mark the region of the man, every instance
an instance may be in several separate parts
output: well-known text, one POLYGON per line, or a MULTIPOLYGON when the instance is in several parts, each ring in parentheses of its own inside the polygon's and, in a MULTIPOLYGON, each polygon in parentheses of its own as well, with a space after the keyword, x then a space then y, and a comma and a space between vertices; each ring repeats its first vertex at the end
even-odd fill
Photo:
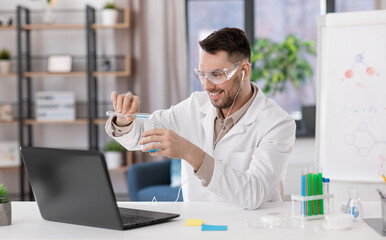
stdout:
MULTIPOLYGON (((183 201, 227 201, 248 209, 255 209, 267 201, 281 201, 283 197, 283 182, 288 161, 292 153, 295 139, 295 125, 293 119, 274 102, 266 97, 256 84, 250 82, 249 77, 251 72, 250 59, 250 45, 243 31, 235 28, 224 28, 214 32, 200 43, 202 49, 198 67, 193 71, 206 91, 194 92, 189 98, 166 110, 155 111, 152 115, 154 129, 143 132, 145 120, 128 117, 110 118, 106 125, 106 132, 129 150, 140 150, 146 152, 157 149, 149 153, 153 156, 162 156, 182 159, 183 201)), ((125 114, 138 112, 140 107, 140 98, 129 93, 120 95, 113 91, 111 98, 116 112, 125 114)))

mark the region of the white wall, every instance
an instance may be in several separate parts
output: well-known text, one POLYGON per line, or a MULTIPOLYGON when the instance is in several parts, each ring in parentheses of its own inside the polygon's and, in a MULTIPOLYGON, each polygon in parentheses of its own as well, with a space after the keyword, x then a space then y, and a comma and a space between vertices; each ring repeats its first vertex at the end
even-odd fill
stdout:
POLYGON ((295 143, 294 150, 292 157, 288 164, 285 182, 285 186, 284 191, 285 195, 297 194, 301 194, 301 169, 308 167, 314 166, 315 162, 315 138, 310 138, 297 138, 295 143))

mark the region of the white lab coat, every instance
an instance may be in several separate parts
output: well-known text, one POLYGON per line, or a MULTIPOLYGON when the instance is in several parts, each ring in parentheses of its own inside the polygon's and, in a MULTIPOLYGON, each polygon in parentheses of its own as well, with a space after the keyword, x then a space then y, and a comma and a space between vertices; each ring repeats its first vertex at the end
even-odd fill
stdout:
MULTIPOLYGON (((234 203, 244 208, 251 209, 257 208, 266 201, 282 201, 284 180, 287 164, 292 153, 295 139, 295 121, 273 101, 267 97, 259 90, 255 99, 245 114, 219 142, 213 150, 214 121, 216 116, 216 109, 212 104, 207 92, 195 92, 189 98, 166 110, 159 110, 154 112, 152 117, 155 128, 170 129, 199 147, 215 159, 214 171, 211 181, 207 187, 202 186, 201 181, 194 174, 194 170, 186 161, 182 161, 182 189, 184 201, 226 201, 234 203)), ((130 132, 120 137, 112 137, 129 150, 139 150, 138 142, 144 127, 142 119, 136 119, 130 132)), ((111 132, 111 118, 106 125, 107 133, 111 132)))

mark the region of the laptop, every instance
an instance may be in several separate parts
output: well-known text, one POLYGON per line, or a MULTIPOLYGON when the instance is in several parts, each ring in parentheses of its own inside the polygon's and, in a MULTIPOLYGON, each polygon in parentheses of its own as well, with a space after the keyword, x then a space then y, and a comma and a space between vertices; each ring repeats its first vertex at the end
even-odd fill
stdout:
POLYGON ((24 147, 20 148, 21 153, 35 198, 37 202, 41 215, 45 220, 66 223, 113 229, 124 230, 165 222, 174 218, 179 217, 179 214, 167 213, 125 208, 118 208, 103 153, 96 151, 56 149, 50 148, 24 147))

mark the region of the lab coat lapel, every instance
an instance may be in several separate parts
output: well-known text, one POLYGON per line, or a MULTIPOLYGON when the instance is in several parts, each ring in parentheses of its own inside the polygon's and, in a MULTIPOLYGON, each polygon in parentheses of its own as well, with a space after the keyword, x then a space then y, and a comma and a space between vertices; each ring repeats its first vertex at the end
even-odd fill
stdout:
POLYGON ((226 140, 226 139, 238 134, 242 134, 245 132, 246 132, 247 125, 248 125, 254 121, 246 121, 245 117, 249 117, 247 115, 248 112, 243 116, 230 130, 220 141, 226 140))
POLYGON ((206 104, 202 105, 199 109, 202 114, 202 118, 200 119, 201 125, 205 133, 206 143, 207 141, 208 146, 213 146, 214 123, 214 121, 216 114, 216 110, 211 103, 212 102, 207 102, 206 104))
POLYGON ((238 134, 242 134, 246 132, 249 125, 250 125, 257 120, 258 115, 261 114, 261 110, 264 107, 266 99, 265 95, 262 93, 260 89, 259 89, 257 94, 251 105, 245 114, 232 128, 223 138, 220 142, 230 137, 238 134))

